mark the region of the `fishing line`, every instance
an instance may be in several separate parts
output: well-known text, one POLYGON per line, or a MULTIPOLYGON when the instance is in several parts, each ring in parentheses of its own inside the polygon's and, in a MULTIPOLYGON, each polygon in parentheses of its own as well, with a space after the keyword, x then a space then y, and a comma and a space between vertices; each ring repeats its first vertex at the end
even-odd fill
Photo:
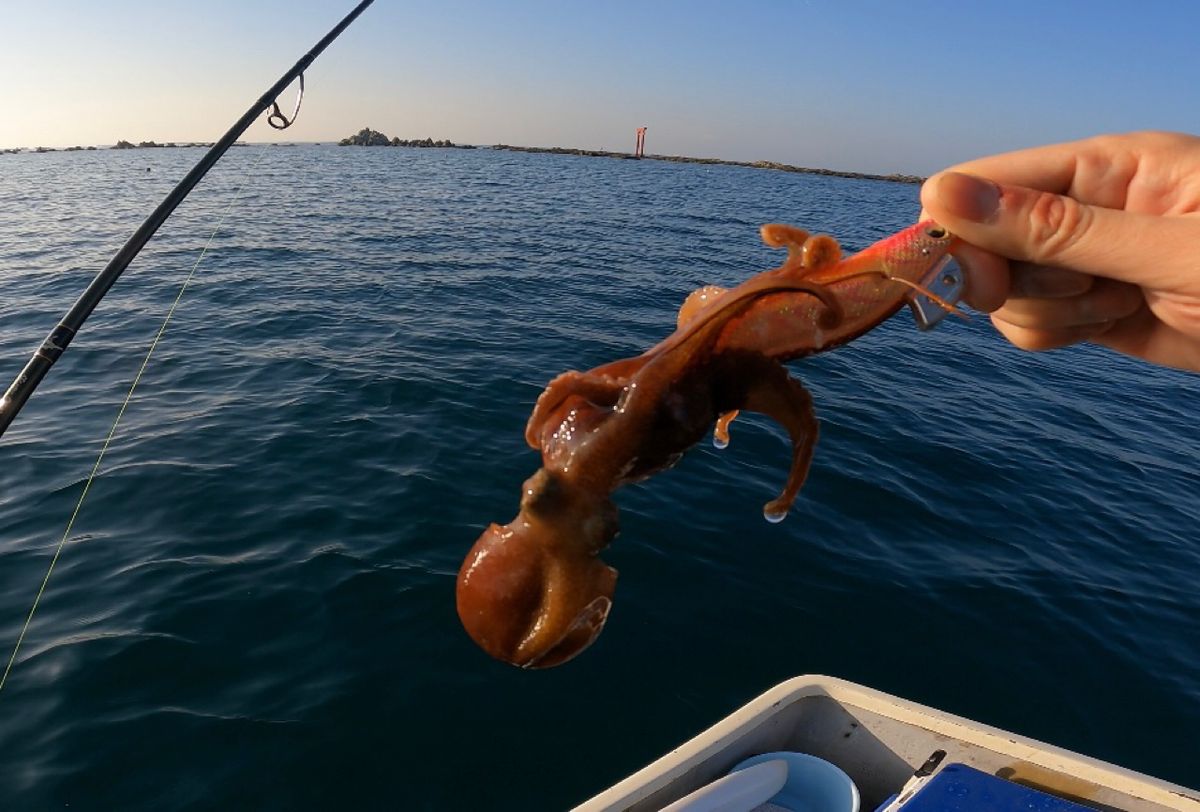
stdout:
POLYGON ((267 90, 210 148, 159 205, 154 209, 103 269, 96 276, 27 362, 17 377, 0 398, 0 436, 7 429, 54 364, 59 360, 95 308, 158 229, 212 167, 263 112, 271 111, 266 123, 278 130, 289 128, 298 114, 303 94, 303 73, 314 61, 375 0, 362 0, 288 71, 267 90), (291 118, 284 115, 278 104, 278 96, 299 77, 300 88, 291 118))
MULTIPOLYGON (((279 131, 292 125, 299 111, 304 89, 303 73, 329 45, 341 35, 375 0, 361 0, 252 105, 204 155, 138 228, 91 283, 26 364, 13 382, 0 397, 0 436, 7 429, 51 368, 59 359, 97 305, 149 240, 213 166, 262 113, 271 110, 266 123, 279 131), (296 105, 290 118, 284 115, 278 104, 278 96, 298 77, 300 82, 296 105)), ((253 164, 225 210, 181 287, 149 349, 110 430, 57 547, 0 680, 0 690, 5 685, 49 580, 122 418, 157 346, 198 267, 266 151, 264 150, 253 164)))
POLYGON ((262 147, 254 162, 247 171, 241 183, 222 213, 214 229, 181 286, 150 346, 110 429, 68 522, 63 535, 58 543, 45 575, 22 627, 15 645, 0 680, 0 691, 4 687, 53 571, 69 537, 82 506, 127 408, 156 348, 163 336, 173 316, 197 270, 258 166, 268 151, 269 147, 262 147))

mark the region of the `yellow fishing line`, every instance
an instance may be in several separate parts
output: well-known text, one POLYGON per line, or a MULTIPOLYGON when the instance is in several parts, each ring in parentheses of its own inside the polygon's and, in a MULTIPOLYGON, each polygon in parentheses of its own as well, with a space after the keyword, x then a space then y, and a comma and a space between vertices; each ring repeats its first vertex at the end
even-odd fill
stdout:
POLYGON ((157 346, 165 332, 197 269, 246 186, 249 179, 269 149, 261 148, 260 153, 246 173, 246 177, 238 187, 184 281, 163 322, 154 338, 122 404, 77 502, 62 537, 58 543, 44 578, 33 602, 3 673, 0 677, 0 691, 4 687, 56 564, 68 539, 79 512, 125 412, 157 346))

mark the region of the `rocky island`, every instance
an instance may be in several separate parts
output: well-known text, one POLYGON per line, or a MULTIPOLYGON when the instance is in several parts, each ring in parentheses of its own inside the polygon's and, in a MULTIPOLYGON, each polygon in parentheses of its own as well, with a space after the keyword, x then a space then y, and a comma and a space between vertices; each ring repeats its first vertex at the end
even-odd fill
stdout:
POLYGON ((474 149, 473 145, 459 145, 447 140, 441 140, 435 141, 430 138, 415 140, 403 140, 396 137, 390 138, 384 134, 369 128, 364 128, 357 133, 338 142, 340 146, 381 146, 404 147, 474 149))
MULTIPOLYGON (((214 146, 212 142, 208 143, 194 142, 183 143, 169 142, 160 144, 154 141, 144 141, 134 144, 125 140, 119 140, 111 149, 130 149, 153 148, 203 147, 209 147, 214 146)), ((235 146, 246 146, 245 142, 235 142, 235 146)))

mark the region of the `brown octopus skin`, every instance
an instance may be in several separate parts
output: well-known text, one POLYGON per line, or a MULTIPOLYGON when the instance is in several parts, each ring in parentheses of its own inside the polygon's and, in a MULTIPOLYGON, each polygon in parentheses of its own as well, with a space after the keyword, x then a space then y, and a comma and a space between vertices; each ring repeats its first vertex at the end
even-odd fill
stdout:
POLYGON ((611 607, 617 573, 598 558, 618 532, 617 511, 609 495, 619 486, 644 479, 671 466, 723 416, 726 424, 736 409, 754 410, 776 419, 788 430, 794 454, 784 492, 765 509, 782 517, 804 482, 816 440, 817 426, 810 395, 780 362, 843 344, 880 323, 899 308, 912 288, 882 278, 879 263, 898 251, 904 260, 886 271, 914 283, 947 251, 953 238, 946 234, 916 248, 910 242, 932 226, 925 222, 840 262, 836 242, 787 227, 764 227, 764 240, 790 248, 789 260, 780 268, 760 274, 728 292, 709 287, 702 303, 685 303, 677 332, 643 355, 607 364, 584 373, 568 372, 553 380, 539 398, 525 432, 529 444, 542 452, 543 467, 524 483, 519 513, 508 525, 489 525, 468 553, 456 583, 457 611, 468 634, 493 657, 524 668, 543 668, 567 661, 588 647, 598 637, 611 607), (767 228, 782 229, 774 243, 767 228), (908 256, 919 247, 926 255, 908 256))

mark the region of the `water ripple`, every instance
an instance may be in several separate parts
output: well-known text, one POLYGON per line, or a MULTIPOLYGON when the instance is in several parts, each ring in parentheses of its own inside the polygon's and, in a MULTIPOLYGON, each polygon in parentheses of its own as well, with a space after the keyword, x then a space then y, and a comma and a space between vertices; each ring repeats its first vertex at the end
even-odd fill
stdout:
MULTIPOLYGON (((456 566, 481 527, 514 514, 519 483, 538 465, 521 432, 538 391, 555 374, 636 353, 670 331, 676 307, 696 285, 733 284, 780 259, 756 237, 760 222, 794 222, 859 249, 917 215, 916 187, 728 168, 462 150, 236 149, 180 208, 112 291, 3 441, 0 489, 0 639, 14 641, 97 452, 162 317, 247 170, 261 157, 244 195, 207 254, 118 431, 0 700, 0 792, 14 808, 393 808, 400 788, 407 808, 563 808, 617 780, 776 681, 801 672, 833 673, 1187 784, 1200 708, 1199 597, 1200 454, 1192 424, 1200 405, 1200 379, 1082 348, 1031 356, 1004 345, 982 318, 919 336, 902 316, 844 349, 794 365, 813 393, 823 431, 810 479, 787 522, 768 526, 760 509, 783 485, 789 454, 782 430, 751 415, 738 420, 730 449, 696 448, 674 471, 620 493, 623 533, 606 557, 623 573, 609 629, 589 654, 564 669, 533 675, 488 662, 459 630, 452 603, 456 566)), ((0 351, 10 374, 199 152, 178 150, 4 156, 0 188, 0 351)))

